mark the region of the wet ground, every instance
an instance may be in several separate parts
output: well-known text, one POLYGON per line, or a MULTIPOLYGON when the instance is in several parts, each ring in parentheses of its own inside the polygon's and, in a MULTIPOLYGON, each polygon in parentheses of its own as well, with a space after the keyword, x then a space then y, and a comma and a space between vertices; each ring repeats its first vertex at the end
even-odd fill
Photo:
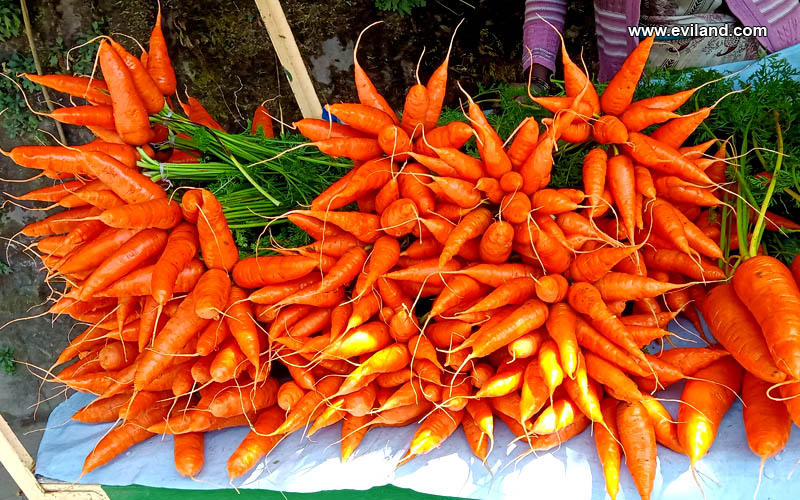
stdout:
MULTIPOLYGON (((352 78, 353 49, 360 30, 378 19, 384 22, 364 33, 358 53, 359 62, 392 105, 401 109, 407 89, 416 81, 417 66, 424 48, 425 54, 418 67, 423 83, 444 58, 455 27, 464 18, 452 50, 447 105, 457 106, 460 95, 453 82, 459 81, 468 92, 500 83, 522 82, 525 78, 520 65, 522 53, 521 34, 524 10, 523 0, 428 0, 426 7, 415 9, 410 17, 379 11, 371 0, 306 1, 286 0, 282 3, 322 103, 354 101, 356 94, 352 78)), ((179 81, 179 95, 184 100, 186 92, 199 99, 222 124, 231 130, 242 130, 256 105, 269 99, 268 108, 288 123, 300 116, 255 4, 250 0, 221 1, 217 0, 163 0, 163 26, 179 81)), ((40 391, 41 367, 49 366, 66 343, 72 324, 69 320, 42 317, 11 324, 0 331, 0 350, 11 347, 20 363, 14 376, 0 370, 0 410, 34 456, 48 412, 60 399, 47 399, 56 392, 52 387, 40 391)), ((156 13, 156 0, 28 0, 38 50, 48 72, 66 72, 65 50, 100 33, 124 33, 146 44, 156 13)), ((20 251, 18 243, 10 244, 6 253, 7 240, 26 224, 45 215, 7 205, 0 211, 1 261, 9 266, 10 274, 0 274, 0 325, 19 317, 40 312, 51 293, 36 262, 20 251)), ((583 50, 591 71, 596 53, 591 1, 570 2, 565 38, 571 54, 583 50)), ((15 51, 27 56, 27 40, 22 36, 0 44, 0 61, 6 61, 15 51)), ((0 178, 15 179, 31 176, 0 156, 0 178)), ((15 145, 35 142, 33 135, 11 138, 0 129, 0 148, 7 150, 15 145)), ((16 497, 16 488, 0 468, 0 500, 16 497)), ((1 191, 17 195, 40 185, 35 182, 24 184, 2 181, 1 191)), ((88 142, 76 129, 66 128, 71 143, 88 142)), ((79 58, 79 67, 91 68, 91 54, 79 58)), ((132 51, 136 45, 131 40, 117 36, 132 51)), ((41 110, 40 96, 32 96, 41 110)), ((31 241, 16 237, 25 246, 31 241)))

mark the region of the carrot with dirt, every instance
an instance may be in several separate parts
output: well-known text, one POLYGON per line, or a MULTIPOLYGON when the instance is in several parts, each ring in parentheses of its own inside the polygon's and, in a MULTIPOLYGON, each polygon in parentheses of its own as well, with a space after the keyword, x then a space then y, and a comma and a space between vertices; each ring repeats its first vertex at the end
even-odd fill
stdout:
POLYGON ((285 416, 279 407, 275 406, 268 409, 259 415, 252 428, 227 461, 227 470, 231 480, 241 476, 253 467, 283 439, 283 435, 269 435, 283 423, 285 416))

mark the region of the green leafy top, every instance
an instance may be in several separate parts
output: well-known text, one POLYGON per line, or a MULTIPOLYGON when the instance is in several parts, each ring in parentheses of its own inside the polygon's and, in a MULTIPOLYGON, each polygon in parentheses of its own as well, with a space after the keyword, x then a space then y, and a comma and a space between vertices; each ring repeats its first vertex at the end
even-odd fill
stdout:
POLYGON ((413 8, 416 7, 422 7, 426 6, 426 0, 375 0, 375 4, 378 9, 386 11, 391 11, 396 12, 402 15, 410 15, 413 8))
POLYGON ((0 0, 0 42, 2 42, 20 35, 22 26, 21 11, 18 2, 11 0, 0 0))

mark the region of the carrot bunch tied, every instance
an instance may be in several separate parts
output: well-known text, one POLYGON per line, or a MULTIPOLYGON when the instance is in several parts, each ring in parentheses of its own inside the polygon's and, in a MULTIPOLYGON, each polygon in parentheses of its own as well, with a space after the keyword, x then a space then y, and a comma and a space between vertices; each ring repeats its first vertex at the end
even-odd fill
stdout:
MULTIPOLYGON (((791 424, 800 422, 800 259, 791 269, 769 255, 746 255, 726 284, 733 263, 720 247, 720 229, 710 214, 722 191, 707 173, 706 145, 683 146, 704 115, 676 115, 691 93, 632 101, 652 41, 640 43, 600 96, 587 75, 563 53, 566 96, 533 99, 554 114, 546 120, 524 119, 511 138, 501 137, 479 105, 467 97, 467 121, 437 126, 446 89, 448 56, 427 83, 411 86, 400 119, 354 58, 358 102, 332 104, 327 109, 344 124, 304 118, 296 127, 324 153, 353 159, 354 167, 303 207, 287 212, 286 220, 309 235, 310 243, 241 257, 221 202, 209 189, 188 187, 178 199, 136 171, 131 146, 72 154, 58 149, 62 166, 36 149, 12 151, 18 163, 77 177, 61 186, 29 193, 29 199, 64 204, 67 210, 25 227, 23 234, 38 238, 46 269, 70 283, 50 311, 90 324, 59 356, 57 365, 78 358, 53 380, 99 397, 73 417, 84 422, 120 421, 86 460, 86 474, 141 440, 160 434, 175 434, 175 466, 182 475, 195 476, 203 466, 204 433, 237 425, 251 429, 226 463, 232 481, 253 468, 289 434, 307 429, 309 436, 341 421, 341 457, 348 460, 371 428, 419 424, 398 467, 438 447, 461 427, 472 452, 485 463, 494 443, 497 418, 536 453, 555 448, 592 427, 609 495, 616 497, 623 456, 641 498, 652 496, 659 444, 685 456, 692 467, 711 449, 722 419, 739 393, 753 405, 743 416, 751 448, 761 457, 773 456, 785 445, 791 424), (591 143, 583 159, 583 189, 550 187, 556 148, 565 143, 591 143), (701 313, 718 344, 648 353, 644 346, 670 343, 668 324, 680 313, 704 335, 701 313), (655 395, 656 391, 685 380, 678 415, 671 415, 655 395), (466 154, 464 145, 474 138, 478 155, 466 154)), ((156 89, 174 88, 159 45, 160 22, 146 66, 156 89)), ((213 130, 220 125, 191 98, 185 107, 190 118, 213 130)), ((257 131, 269 135, 267 115, 261 110, 257 131)), ((116 121, 114 83, 107 82, 116 121)), ((91 87, 95 101, 104 89, 91 87)))

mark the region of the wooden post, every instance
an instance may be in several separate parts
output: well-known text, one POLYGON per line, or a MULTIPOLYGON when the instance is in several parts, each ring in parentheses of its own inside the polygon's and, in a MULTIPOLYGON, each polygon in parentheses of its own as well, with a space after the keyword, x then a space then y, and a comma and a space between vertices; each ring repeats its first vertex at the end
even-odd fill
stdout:
POLYGON ((279 0, 254 0, 257 6, 279 59, 287 74, 288 79, 303 116, 307 118, 320 118, 322 114, 322 107, 289 25, 287 21, 279 0))
POLYGON ((3 417, 0 415, 0 462, 4 466, 25 496, 30 500, 109 500, 109 498, 99 485, 82 485, 67 483, 52 483, 40 484, 33 473, 34 462, 3 417))

